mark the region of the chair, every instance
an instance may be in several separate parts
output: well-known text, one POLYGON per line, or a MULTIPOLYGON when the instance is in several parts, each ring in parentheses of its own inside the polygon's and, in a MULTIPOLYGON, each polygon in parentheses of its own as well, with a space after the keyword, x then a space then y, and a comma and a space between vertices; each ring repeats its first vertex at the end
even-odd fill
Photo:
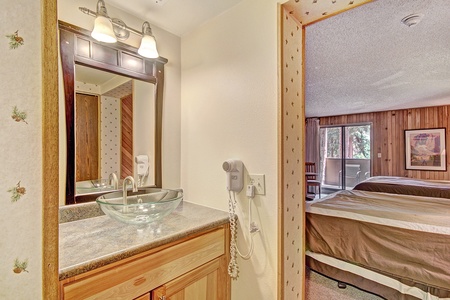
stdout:
POLYGON ((318 188, 319 194, 319 198, 321 198, 321 182, 317 179, 318 175, 316 167, 316 164, 312 162, 306 162, 305 165, 306 186, 307 191, 308 191, 310 186, 314 188, 314 195, 316 191, 316 188, 318 188))

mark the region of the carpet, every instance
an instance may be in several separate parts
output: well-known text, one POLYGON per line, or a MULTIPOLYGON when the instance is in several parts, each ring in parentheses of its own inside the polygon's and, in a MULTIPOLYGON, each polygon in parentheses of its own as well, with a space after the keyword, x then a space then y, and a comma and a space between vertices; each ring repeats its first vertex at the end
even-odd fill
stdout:
POLYGON ((382 300, 383 298, 367 292, 358 289, 354 287, 349 285, 344 289, 340 289, 338 286, 338 282, 306 268, 306 300, 382 300))

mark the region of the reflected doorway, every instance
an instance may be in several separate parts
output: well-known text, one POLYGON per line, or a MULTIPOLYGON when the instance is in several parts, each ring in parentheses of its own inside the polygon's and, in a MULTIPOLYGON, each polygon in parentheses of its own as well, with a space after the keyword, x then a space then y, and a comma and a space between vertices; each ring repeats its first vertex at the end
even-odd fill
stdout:
POLYGON ((99 101, 97 96, 79 93, 76 93, 75 115, 76 119, 75 121, 76 131, 75 137, 76 171, 76 181, 94 180, 99 178, 99 171, 100 167, 99 160, 99 101))

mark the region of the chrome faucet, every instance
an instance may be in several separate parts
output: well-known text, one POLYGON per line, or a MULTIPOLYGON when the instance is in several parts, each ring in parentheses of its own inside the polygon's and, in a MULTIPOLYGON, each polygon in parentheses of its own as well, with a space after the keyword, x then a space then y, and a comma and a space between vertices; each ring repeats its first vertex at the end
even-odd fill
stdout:
POLYGON ((133 177, 131 176, 127 176, 123 181, 123 204, 126 205, 127 205, 127 182, 129 181, 132 185, 132 190, 133 192, 137 192, 138 190, 137 186, 133 177))
POLYGON ((109 184, 113 186, 114 190, 118 190, 118 180, 117 176, 114 172, 109 175, 109 184))

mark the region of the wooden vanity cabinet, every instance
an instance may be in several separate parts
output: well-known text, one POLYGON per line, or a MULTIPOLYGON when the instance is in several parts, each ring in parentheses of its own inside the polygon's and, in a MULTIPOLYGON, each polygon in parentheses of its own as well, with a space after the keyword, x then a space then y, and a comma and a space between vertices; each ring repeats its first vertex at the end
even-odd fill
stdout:
MULTIPOLYGON (((146 293, 146 294, 132 300, 151 300, 151 298, 150 293, 146 293)), ((154 298, 157 299, 159 298, 154 298)))
POLYGON ((226 271, 221 269, 222 262, 220 257, 188 273, 183 275, 168 283, 156 289, 151 292, 151 299, 158 300, 184 300, 188 299, 203 300, 214 300, 227 299, 226 297, 225 290, 219 286, 223 284, 221 272, 226 271))
POLYGON ((227 268, 229 260, 229 225, 227 224, 216 228, 148 251, 97 269, 60 281, 61 299, 111 299, 144 300, 180 300, 185 299, 230 300, 230 278, 227 273, 227 268))

